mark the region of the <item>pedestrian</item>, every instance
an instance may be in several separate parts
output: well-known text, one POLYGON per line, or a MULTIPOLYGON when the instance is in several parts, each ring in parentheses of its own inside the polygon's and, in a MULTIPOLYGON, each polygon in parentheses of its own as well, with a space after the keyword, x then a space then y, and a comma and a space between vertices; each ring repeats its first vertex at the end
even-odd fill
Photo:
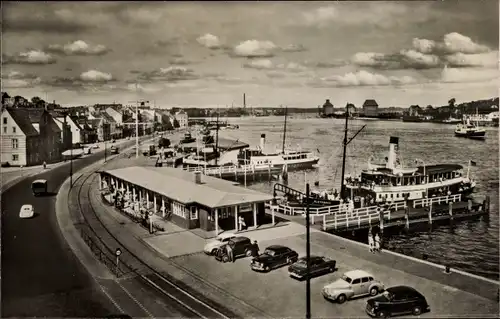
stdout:
POLYGON ((374 241, 375 239, 375 251, 380 252, 381 248, 381 240, 378 233, 375 236, 374 241))
POLYGON ((246 229, 246 224, 244 218, 241 216, 239 216, 238 221, 239 229, 237 230, 242 231, 244 229, 246 229))
POLYGON ((45 161, 43 163, 43 169, 46 169, 46 165, 47 165, 45 161))
POLYGON ((252 247, 252 255, 253 257, 257 257, 259 254, 259 249, 260 251, 258 244, 256 240, 254 240, 252 247))
POLYGON ((370 230, 368 234, 368 241, 369 247, 369 251, 373 253, 374 251, 374 240, 371 230, 370 230))
POLYGON ((228 257, 228 261, 230 262, 234 262, 233 250, 231 246, 232 245, 227 244, 226 247, 226 252, 228 257))

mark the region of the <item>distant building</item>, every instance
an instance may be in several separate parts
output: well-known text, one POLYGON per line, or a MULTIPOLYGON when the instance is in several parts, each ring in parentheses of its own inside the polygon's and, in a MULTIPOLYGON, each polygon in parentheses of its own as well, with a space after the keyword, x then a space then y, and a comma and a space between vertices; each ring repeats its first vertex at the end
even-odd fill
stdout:
POLYGON ((181 110, 175 113, 175 119, 178 121, 179 125, 180 128, 187 127, 188 125, 188 116, 186 112, 182 110, 181 110))
POLYGON ((364 116, 369 117, 374 117, 378 116, 378 109, 379 105, 377 103, 374 99, 368 99, 364 102, 363 107, 363 112, 364 116))
POLYGON ((105 109, 105 112, 110 116, 111 116, 118 126, 123 124, 123 113, 118 110, 117 109, 112 107, 109 107, 105 109))
POLYGON ((350 103, 349 102, 346 106, 348 113, 348 114, 352 116, 353 115, 357 114, 357 109, 354 104, 350 103))
POLYGON ((331 103, 329 99, 326 99, 326 101, 323 105, 323 116, 332 116, 334 113, 334 107, 332 103, 331 103))
POLYGON ((409 108, 409 113, 408 111, 409 116, 418 116, 422 114, 423 112, 422 108, 418 105, 411 105, 409 108))
POLYGON ((50 113, 44 109, 5 108, 2 112, 1 129, 2 129, 1 140, 1 162, 16 166, 24 166, 39 165, 44 162, 49 163, 60 161, 62 158, 63 147, 61 137, 61 131, 50 113))
POLYGON ((8 93, 4 92, 1 92, 2 96, 2 107, 12 107, 14 104, 15 100, 14 98, 9 96, 8 93))

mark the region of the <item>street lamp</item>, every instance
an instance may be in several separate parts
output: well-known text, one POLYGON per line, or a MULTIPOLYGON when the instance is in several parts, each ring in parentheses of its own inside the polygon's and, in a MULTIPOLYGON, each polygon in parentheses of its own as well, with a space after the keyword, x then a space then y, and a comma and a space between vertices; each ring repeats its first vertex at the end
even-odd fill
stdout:
POLYGON ((306 319, 311 319, 311 303, 310 280, 310 224, 310 188, 309 184, 306 184, 306 264, 307 268, 306 273, 306 319))
MULTIPOLYGON (((69 176, 70 174, 70 188, 72 188, 73 181, 72 178, 73 173, 72 160, 73 159, 72 150, 73 146, 71 140, 70 151, 70 171, 69 176)), ((64 115, 63 134, 63 145, 65 145, 66 136, 65 132, 67 128, 67 121, 66 119, 68 115, 68 112, 65 112, 64 115)))
MULTIPOLYGON (((416 163, 421 162, 423 165, 424 184, 428 183, 428 178, 426 174, 426 164, 424 160, 416 158, 415 161, 416 163)), ((426 187, 426 198, 428 198, 428 187, 426 187)))

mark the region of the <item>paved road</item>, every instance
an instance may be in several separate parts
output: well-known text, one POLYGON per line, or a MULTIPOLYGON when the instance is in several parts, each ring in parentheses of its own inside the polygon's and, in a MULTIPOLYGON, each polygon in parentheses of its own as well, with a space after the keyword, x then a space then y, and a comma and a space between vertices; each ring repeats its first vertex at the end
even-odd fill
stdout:
MULTIPOLYGON (((2 217, 2 250, 2 317, 102 317, 116 312, 115 308, 96 285, 94 280, 76 258, 60 233, 55 214, 55 196, 33 197, 30 187, 33 179, 42 178, 48 181, 49 191, 55 194, 69 174, 69 165, 65 164, 50 171, 22 181, 4 192, 1 199, 2 217), (27 220, 19 219, 19 209, 24 204, 32 204, 38 214, 35 218, 27 220)), ((101 158, 105 155, 101 152, 73 161, 73 171, 77 171, 101 158)), ((130 140, 129 145, 134 143, 130 140)))

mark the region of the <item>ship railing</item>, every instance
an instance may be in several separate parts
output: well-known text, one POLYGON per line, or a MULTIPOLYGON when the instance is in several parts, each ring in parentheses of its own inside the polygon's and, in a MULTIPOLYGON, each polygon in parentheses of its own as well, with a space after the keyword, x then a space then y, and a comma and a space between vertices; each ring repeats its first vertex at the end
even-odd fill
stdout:
POLYGON ((428 198, 418 199, 413 202, 413 206, 414 208, 421 207, 426 207, 431 205, 432 204, 446 204, 450 202, 458 202, 462 200, 461 194, 454 194, 454 195, 435 197, 428 198))

